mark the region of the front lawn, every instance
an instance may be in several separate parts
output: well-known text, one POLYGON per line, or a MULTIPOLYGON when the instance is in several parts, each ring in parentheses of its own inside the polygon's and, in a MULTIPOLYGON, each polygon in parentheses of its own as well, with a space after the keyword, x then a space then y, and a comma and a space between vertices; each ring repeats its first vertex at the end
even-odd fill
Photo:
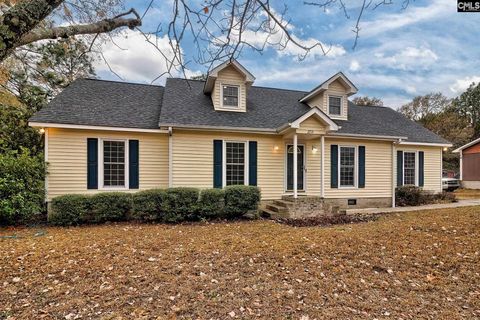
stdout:
POLYGON ((0 318, 31 319, 59 319, 94 318, 98 319, 203 318, 223 319, 228 318, 304 319, 389 318, 473 319, 480 316, 480 207, 413 212, 385 216, 374 222, 330 227, 294 227, 269 221, 240 222, 170 226, 162 225, 120 224, 66 228, 24 229, 20 230, 0 229, 0 318))

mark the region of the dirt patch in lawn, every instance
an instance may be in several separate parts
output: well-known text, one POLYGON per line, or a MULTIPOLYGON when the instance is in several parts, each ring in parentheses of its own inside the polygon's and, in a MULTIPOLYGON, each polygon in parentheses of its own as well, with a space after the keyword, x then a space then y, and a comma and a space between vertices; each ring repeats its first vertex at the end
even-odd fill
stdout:
POLYGON ((453 192, 456 198, 460 200, 479 199, 480 199, 480 190, 476 189, 458 189, 453 192))
POLYGON ((1 238, 0 243, 0 318, 23 319, 140 319, 165 318, 232 319, 236 318, 291 319, 349 319, 353 318, 404 319, 471 319, 480 317, 480 207, 413 212, 383 216, 374 222, 323 227, 296 228, 271 221, 262 221, 171 226, 167 225, 118 224, 70 228, 43 228, 36 237, 37 229, 0 229, 0 235, 5 236, 16 234, 17 238, 1 238))
POLYGON ((274 220, 280 223, 296 227, 324 226, 329 226, 341 224, 349 224, 365 222, 374 221, 378 219, 378 215, 355 215, 339 214, 337 215, 324 215, 320 216, 303 218, 299 219, 287 218, 279 218, 274 220))

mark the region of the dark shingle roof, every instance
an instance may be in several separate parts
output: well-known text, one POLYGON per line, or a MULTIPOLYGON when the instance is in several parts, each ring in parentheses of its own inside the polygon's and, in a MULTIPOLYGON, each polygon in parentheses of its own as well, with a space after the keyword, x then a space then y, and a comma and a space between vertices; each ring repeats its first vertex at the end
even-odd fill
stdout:
MULTIPOLYGON (((247 102, 247 112, 243 113, 223 111, 215 111, 212 104, 211 98, 203 93, 204 81, 191 81, 175 79, 167 79, 162 110, 160 116, 160 125, 180 125, 234 127, 240 128, 244 127, 264 129, 277 129, 281 126, 296 119, 311 109, 308 105, 298 102, 307 92, 251 86, 248 91, 247 102)), ((447 143, 449 142, 418 124, 406 118, 401 114, 388 107, 357 106, 349 101, 348 120, 334 120, 341 127, 338 133, 371 135, 407 137, 410 142, 447 143)))
MULTIPOLYGON (((171 78, 167 80, 165 87, 108 81, 85 79, 77 80, 51 101, 49 105, 33 116, 30 121, 37 122, 150 129, 158 129, 161 125, 181 126, 247 128, 275 130, 299 117, 310 110, 309 106, 298 101, 308 92, 251 86, 248 90, 247 103, 247 112, 215 111, 212 104, 211 97, 203 93, 204 81, 200 81, 171 78)), ((405 137, 412 142, 443 143, 449 142, 414 122, 409 120, 399 113, 386 107, 357 106, 349 102, 348 120, 334 120, 341 128, 337 133, 405 137)))
POLYGON ((39 122, 99 126, 153 129, 158 129, 158 121, 164 88, 160 86, 147 85, 89 79, 78 79, 66 88, 45 107, 33 116, 30 121, 39 122))
POLYGON ((297 102, 305 93, 303 92, 251 86, 248 90, 247 99, 247 112, 215 111, 212 102, 211 97, 203 93, 204 81, 190 81, 175 78, 167 80, 165 88, 164 99, 159 121, 160 125, 189 125, 249 128, 275 129, 289 121, 297 118, 310 109, 307 105, 297 102))
POLYGON ((409 142, 442 143, 444 144, 449 142, 415 122, 408 119, 403 115, 388 107, 364 106, 357 106, 349 101, 348 121, 334 120, 342 128, 337 132, 341 133, 390 136, 396 136, 407 137, 409 142))

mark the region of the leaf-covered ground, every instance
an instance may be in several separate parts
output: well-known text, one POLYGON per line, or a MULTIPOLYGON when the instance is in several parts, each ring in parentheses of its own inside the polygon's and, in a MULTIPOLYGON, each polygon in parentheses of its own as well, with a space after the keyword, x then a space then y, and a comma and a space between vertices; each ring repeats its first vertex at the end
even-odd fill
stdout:
POLYGON ((134 319, 170 318, 229 319, 233 318, 296 319, 350 319, 354 318, 377 319, 467 319, 480 318, 480 207, 406 213, 385 216, 374 222, 330 227, 294 227, 269 221, 182 225, 177 226, 128 224, 93 226, 76 228, 14 229, 0 229, 0 318, 25 319, 134 319), (15 234, 17 238, 5 237, 15 234))

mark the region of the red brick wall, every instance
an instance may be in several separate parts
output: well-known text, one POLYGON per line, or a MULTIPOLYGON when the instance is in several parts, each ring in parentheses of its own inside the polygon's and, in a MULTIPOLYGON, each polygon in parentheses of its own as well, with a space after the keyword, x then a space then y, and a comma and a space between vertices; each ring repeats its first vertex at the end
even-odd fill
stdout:
POLYGON ((464 152, 463 156, 462 169, 462 176, 463 180, 468 181, 480 181, 480 153, 475 153, 465 154, 464 152))

